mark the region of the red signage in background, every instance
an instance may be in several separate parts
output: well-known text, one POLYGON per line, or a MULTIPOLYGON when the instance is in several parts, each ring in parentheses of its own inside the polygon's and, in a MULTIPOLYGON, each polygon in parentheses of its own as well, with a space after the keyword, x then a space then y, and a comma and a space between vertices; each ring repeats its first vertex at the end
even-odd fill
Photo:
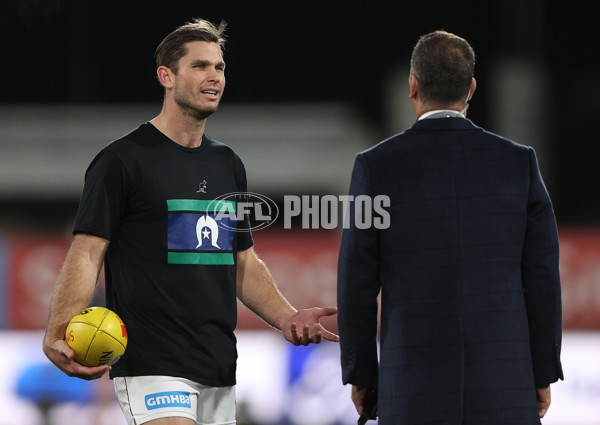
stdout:
POLYGON ((26 236, 13 236, 6 239, 6 265, 7 270, 6 307, 8 311, 7 320, 7 327, 13 329, 41 329, 45 328, 48 315, 48 307, 51 293, 67 253, 71 239, 67 237, 47 236, 40 237, 26 236))
POLYGON ((562 289, 563 329, 600 329, 600 229, 586 228, 577 229, 561 228, 559 233, 560 241, 560 265, 562 289))
MULTIPOLYGON (((254 249, 259 257, 265 262, 283 295, 298 309, 314 307, 337 306, 337 261, 341 235, 341 231, 297 230, 269 230, 254 231, 253 236, 255 243, 254 249)), ((238 328, 267 328, 266 324, 246 308, 242 307, 238 309, 238 328)), ((335 332, 337 328, 337 317, 324 317, 321 321, 326 328, 335 332)))
MULTIPOLYGON (((267 229, 254 232, 255 249, 259 257, 267 264, 280 290, 296 308, 336 306, 337 260, 341 233, 337 231, 297 230, 277 230, 267 229)), ((13 236, 5 238, 6 298, 2 307, 6 309, 6 326, 11 329, 43 329, 46 324, 50 296, 67 253, 71 238, 67 236, 13 236)), ((579 229, 561 228, 560 234, 561 252, 561 270, 563 301, 563 325, 565 329, 589 329, 600 330, 600 229, 579 229)), ((238 310, 238 325, 239 329, 268 328, 265 324, 249 310, 241 306, 238 310)), ((321 320, 326 327, 335 332, 337 328, 336 316, 321 320)), ((101 289, 103 281, 102 277, 97 288, 101 289)))
MULTIPOLYGON (((255 232, 255 249, 261 258, 266 262, 282 292, 297 308, 336 305, 337 256, 340 240, 340 232, 304 231, 255 232)), ((600 228, 574 228, 562 227, 560 231, 560 267, 562 286, 563 329, 579 329, 600 330, 600 228)), ((240 310, 239 325, 243 328, 266 326, 248 310, 240 310)), ((333 329, 337 328, 335 320, 323 321, 333 329)))

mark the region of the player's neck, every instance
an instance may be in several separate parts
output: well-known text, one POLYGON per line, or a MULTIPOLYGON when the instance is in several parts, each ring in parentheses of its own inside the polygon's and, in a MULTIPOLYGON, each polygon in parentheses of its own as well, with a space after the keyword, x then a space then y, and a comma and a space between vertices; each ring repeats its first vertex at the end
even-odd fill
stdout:
POLYGON ((206 120, 197 120, 185 114, 178 110, 169 110, 163 106, 161 113, 156 117, 150 121, 156 128, 172 140, 177 143, 185 147, 194 148, 201 146, 206 120))

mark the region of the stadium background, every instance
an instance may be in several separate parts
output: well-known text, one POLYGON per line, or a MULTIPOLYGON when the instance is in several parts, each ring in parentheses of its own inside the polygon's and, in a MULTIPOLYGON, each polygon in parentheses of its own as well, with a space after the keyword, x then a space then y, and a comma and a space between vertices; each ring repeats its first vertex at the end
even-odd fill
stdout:
MULTIPOLYGON (((553 403, 544 425, 599 425, 600 419, 600 189, 597 162, 599 148, 593 127, 600 93, 599 52, 592 6, 531 0, 430 2, 334 2, 296 3, 171 1, 162 5, 152 1, 4 0, 0 5, 1 80, 0 117, 0 425, 32 425, 44 423, 119 424, 122 420, 106 380, 90 384, 55 376, 44 361, 39 343, 47 312, 48 297, 65 254, 85 169, 99 148, 159 113, 162 91, 155 79, 153 56, 155 47, 170 30, 194 17, 228 21, 227 87, 220 111, 210 118, 206 132, 235 148, 246 163, 250 189, 279 201, 287 194, 345 194, 355 153, 409 126, 414 120, 407 97, 408 59, 419 35, 442 28, 468 38, 476 50, 478 88, 468 113, 476 124, 536 148, 560 226, 565 332, 563 359, 567 380, 554 386, 553 403)), ((336 344, 293 349, 246 311, 240 309, 238 395, 241 424, 350 424, 355 420, 346 387, 341 386, 336 344)), ((256 249, 270 267, 284 293, 299 307, 335 304, 335 264, 340 231, 303 230, 297 222, 292 230, 281 230, 280 223, 255 233, 256 249)), ((99 284, 98 303, 103 299, 99 284)))

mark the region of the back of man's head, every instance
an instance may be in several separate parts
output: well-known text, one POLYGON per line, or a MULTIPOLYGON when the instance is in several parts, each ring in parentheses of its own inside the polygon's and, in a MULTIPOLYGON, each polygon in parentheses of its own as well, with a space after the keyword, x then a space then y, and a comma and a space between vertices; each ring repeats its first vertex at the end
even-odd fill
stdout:
POLYGON ((474 73, 475 57, 475 52, 466 40, 454 34, 443 31, 436 31, 422 36, 414 47, 411 59, 411 72, 418 80, 421 99, 422 103, 440 105, 449 105, 457 103, 466 103, 474 73))

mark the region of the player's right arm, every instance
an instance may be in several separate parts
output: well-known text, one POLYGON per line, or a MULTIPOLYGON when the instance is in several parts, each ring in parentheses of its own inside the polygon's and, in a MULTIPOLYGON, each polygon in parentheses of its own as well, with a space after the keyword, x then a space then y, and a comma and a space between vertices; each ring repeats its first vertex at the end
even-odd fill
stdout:
POLYGON ((43 351, 50 360, 67 375, 90 380, 98 378, 110 370, 110 366, 86 367, 76 362, 73 357, 73 352, 65 341, 65 332, 70 319, 84 309, 92 298, 97 281, 109 242, 107 239, 87 234, 79 233, 74 238, 52 294, 46 331, 43 341, 43 351))

